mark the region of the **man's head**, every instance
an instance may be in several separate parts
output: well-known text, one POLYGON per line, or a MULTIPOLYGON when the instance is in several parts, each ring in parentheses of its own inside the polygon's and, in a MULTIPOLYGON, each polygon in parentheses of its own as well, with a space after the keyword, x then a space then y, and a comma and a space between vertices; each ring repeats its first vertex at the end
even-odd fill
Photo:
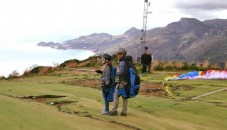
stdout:
POLYGON ((145 46, 145 50, 148 50, 148 48, 149 47, 145 46))
POLYGON ((111 61, 111 56, 109 54, 105 53, 101 56, 102 60, 101 58, 103 64, 107 63, 107 62, 111 61))
POLYGON ((133 57, 129 55, 130 56, 126 56, 126 58, 129 62, 133 62, 133 57))
POLYGON ((119 48, 117 52, 117 55, 118 59, 119 59, 126 56, 127 52, 124 48, 119 48))

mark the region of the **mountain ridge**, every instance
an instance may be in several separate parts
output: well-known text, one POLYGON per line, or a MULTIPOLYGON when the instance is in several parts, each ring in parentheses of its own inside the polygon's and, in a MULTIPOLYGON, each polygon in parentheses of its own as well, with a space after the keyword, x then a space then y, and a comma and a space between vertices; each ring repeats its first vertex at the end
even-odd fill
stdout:
MULTIPOLYGON (((170 23, 166 26, 152 29, 147 31, 146 44, 152 52, 155 58, 159 60, 175 60, 196 61, 209 60, 214 62, 218 62, 227 61, 227 19, 217 19, 201 21, 197 19, 193 18, 181 18, 179 21, 170 23)), ((134 27, 132 27, 124 33, 120 35, 111 35, 107 33, 94 33, 90 35, 84 36, 70 40, 68 40, 63 43, 55 43, 51 42, 47 43, 43 42, 38 43, 38 47, 39 46, 51 47, 59 49, 85 49, 93 51, 97 53, 101 53, 106 52, 113 54, 120 47, 126 48, 129 54, 135 57, 140 57, 141 53, 143 49, 141 42, 141 31, 134 27)))

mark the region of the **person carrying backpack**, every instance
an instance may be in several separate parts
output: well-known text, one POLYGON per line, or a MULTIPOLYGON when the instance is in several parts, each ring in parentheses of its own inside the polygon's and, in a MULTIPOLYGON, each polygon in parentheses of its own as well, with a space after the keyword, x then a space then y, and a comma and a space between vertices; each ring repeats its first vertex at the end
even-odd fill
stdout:
POLYGON ((133 57, 129 55, 127 56, 126 57, 127 61, 129 62, 130 66, 134 71, 137 76, 138 74, 138 72, 134 64, 133 63, 133 57))
POLYGON ((115 89, 114 98, 114 105, 111 112, 108 114, 111 116, 117 116, 118 114, 117 110, 119 105, 119 97, 121 96, 123 99, 123 105, 122 109, 121 116, 126 116, 127 109, 128 103, 128 97, 125 90, 129 85, 129 73, 126 62, 127 62, 126 55, 127 53, 125 49, 123 48, 119 48, 117 52, 117 57, 119 60, 119 69, 115 75, 119 77, 119 81, 118 81, 115 89))
POLYGON ((97 73, 102 74, 101 78, 100 76, 100 82, 102 90, 102 94, 104 102, 104 109, 101 114, 106 115, 109 113, 109 102, 112 102, 113 100, 114 92, 115 88, 114 86, 115 82, 114 77, 115 79, 116 68, 112 66, 111 60, 111 56, 109 54, 105 53, 101 56, 101 61, 104 66, 102 67, 105 68, 101 71, 102 70, 96 70, 97 73))
POLYGON ((126 87, 125 90, 128 98, 133 98, 137 95, 138 95, 141 84, 140 86, 140 78, 137 70, 133 62, 133 57, 129 55, 127 56, 126 57, 127 61, 126 62, 128 67, 129 75, 129 87, 126 87))

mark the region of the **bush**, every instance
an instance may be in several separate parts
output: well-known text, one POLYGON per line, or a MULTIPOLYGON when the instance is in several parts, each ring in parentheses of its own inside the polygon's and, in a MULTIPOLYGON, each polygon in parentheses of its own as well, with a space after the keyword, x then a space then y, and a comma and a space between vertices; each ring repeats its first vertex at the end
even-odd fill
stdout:
POLYGON ((29 72, 34 73, 39 73, 39 67, 36 67, 30 70, 32 71, 29 72))
POLYGON ((60 64, 60 67, 65 67, 69 64, 78 64, 80 61, 76 59, 71 59, 73 60, 68 60, 63 63, 60 64))
POLYGON ((96 63, 92 62, 94 63, 90 63, 86 64, 86 67, 95 67, 96 65, 96 63))
POLYGON ((160 64, 154 69, 159 70, 164 70, 164 67, 160 64))
POLYGON ((6 77, 4 76, 0 76, 0 79, 6 79, 6 77))
POLYGON ((29 72, 32 74, 38 74, 43 75, 54 71, 52 68, 52 67, 43 66, 39 66, 34 68, 29 72))
POLYGON ((29 76, 31 72, 27 70, 25 70, 23 74, 23 76, 29 76))
POLYGON ((9 78, 15 78, 19 77, 19 72, 15 70, 9 75, 9 78))
POLYGON ((181 69, 184 70, 189 70, 189 66, 187 62, 183 62, 183 65, 181 69))
POLYGON ((174 70, 174 67, 170 65, 169 65, 165 67, 165 70, 174 70))
POLYGON ((196 65, 195 63, 192 63, 190 67, 190 70, 199 70, 199 69, 196 65))

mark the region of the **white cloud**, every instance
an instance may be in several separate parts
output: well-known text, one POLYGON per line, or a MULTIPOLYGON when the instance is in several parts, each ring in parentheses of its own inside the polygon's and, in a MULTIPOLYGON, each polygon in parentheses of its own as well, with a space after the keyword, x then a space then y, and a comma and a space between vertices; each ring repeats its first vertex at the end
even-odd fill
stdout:
MULTIPOLYGON (((87 35, 93 33, 97 33, 104 32, 112 34, 121 34, 129 28, 134 27, 141 29, 143 21, 143 11, 144 1, 140 0, 5 0, 0 1, 0 16, 1 20, 0 25, 0 34, 1 38, 6 40, 10 39, 19 40, 23 39, 32 40, 58 40, 83 35, 87 35)), ((168 0, 164 1, 156 0, 149 0, 151 4, 148 10, 153 13, 148 15, 148 23, 147 25, 148 29, 156 27, 165 26, 169 23, 178 20, 182 17, 195 17, 199 19, 222 18, 226 18, 226 10, 220 11, 214 10, 208 14, 204 11, 193 10, 189 9, 188 10, 184 9, 186 4, 188 8, 196 2, 188 2, 185 0, 168 0)), ((200 6, 204 5, 204 2, 197 2, 200 6)), ((222 4, 226 4, 227 2, 221 0, 222 4)), ((220 1, 216 3, 220 3, 220 1)))
POLYGON ((141 16, 143 9, 143 3, 138 0, 131 1, 129 0, 125 1, 117 0, 114 1, 96 0, 35 0, 11 0, 7 1, 0 1, 0 16, 2 19, 0 27, 0 34, 3 36, 27 37, 25 36, 33 37, 38 36, 41 34, 53 33, 56 34, 65 33, 61 35, 79 35, 81 31, 81 35, 94 31, 99 32, 105 31, 111 34, 111 31, 119 33, 118 29, 119 30, 122 28, 126 29, 135 26, 139 27, 142 22, 141 16), (140 5, 137 4, 140 3, 140 5))
POLYGON ((226 19, 227 17, 226 13, 227 9, 227 1, 225 0, 214 0, 216 1, 210 0, 205 0, 201 1, 193 0, 190 1, 186 0, 175 0, 175 5, 174 3, 175 8, 176 8, 181 12, 185 14, 188 14, 192 16, 190 17, 194 17, 200 20, 214 19, 217 18, 226 19))

